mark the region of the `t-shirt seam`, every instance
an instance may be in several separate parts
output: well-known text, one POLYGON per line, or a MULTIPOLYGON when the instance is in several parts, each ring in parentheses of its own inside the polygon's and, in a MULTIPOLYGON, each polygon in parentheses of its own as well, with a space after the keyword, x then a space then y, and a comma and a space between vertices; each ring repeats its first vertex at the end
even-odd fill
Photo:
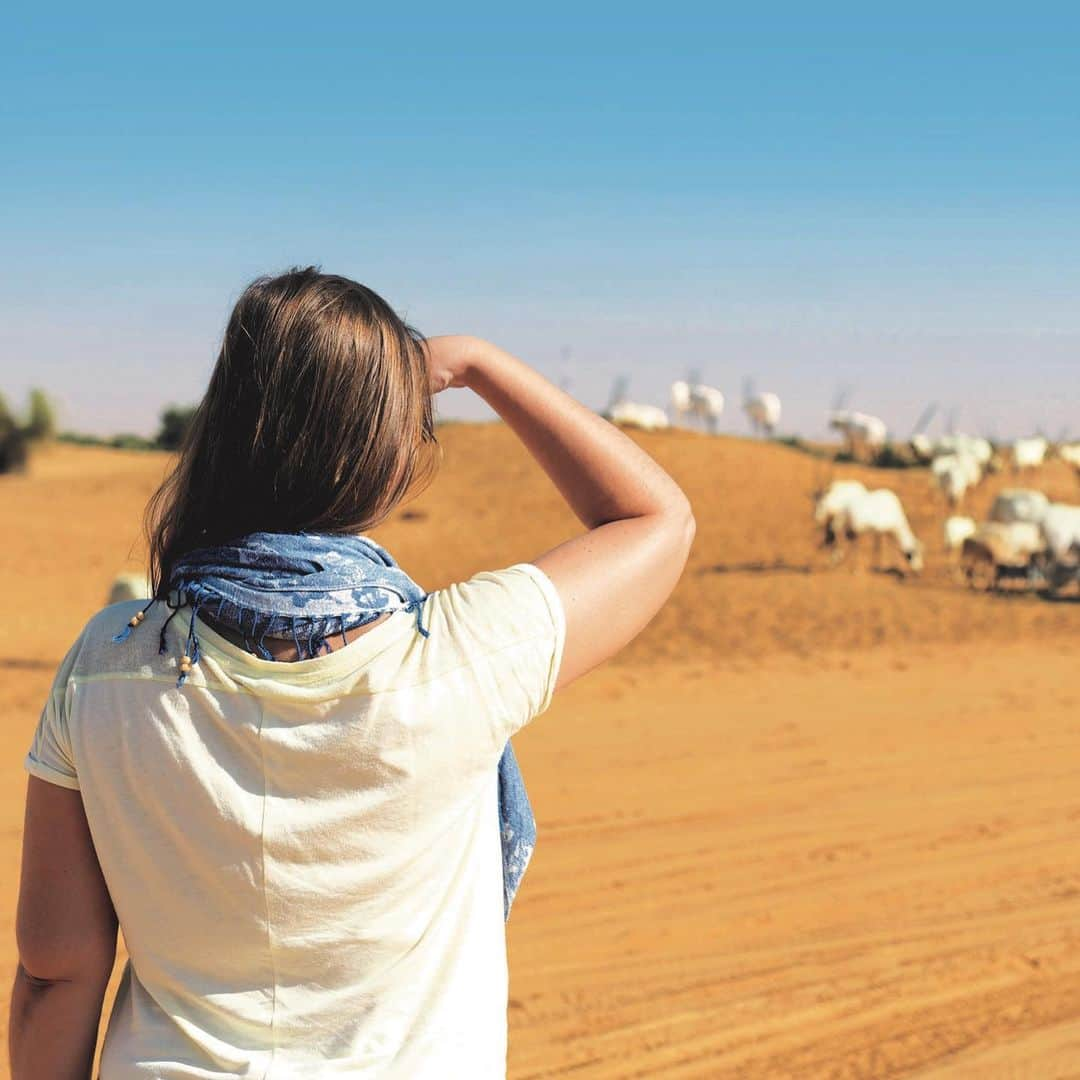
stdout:
POLYGON ((267 947, 271 970, 272 986, 272 993, 270 1023, 271 1054, 263 1080, 267 1080, 274 1063, 277 1046, 275 1030, 277 1000, 278 978, 274 951, 269 896, 267 884, 266 835, 266 817, 268 802, 265 754, 263 739, 264 712, 260 704, 259 713, 258 739, 263 789, 259 836, 263 902, 267 931, 267 947))
MULTIPOLYGON (((333 700, 403 692, 428 685, 461 670, 475 665, 476 660, 472 659, 453 666, 426 680, 408 683, 404 686, 386 687, 329 695, 328 700, 333 700)), ((175 685, 175 679, 170 676, 144 675, 134 672, 101 672, 91 674, 71 675, 67 682, 75 684, 85 684, 112 681, 139 681, 175 685)), ((247 687, 232 686, 206 678, 205 673, 200 673, 201 681, 196 681, 189 675, 189 685, 258 697, 266 697, 247 687)), ((485 660, 496 657, 510 650, 531 645, 541 641, 558 639, 556 632, 531 636, 482 654, 480 659, 485 660)), ((281 684, 294 689, 305 689, 304 684, 291 682, 286 679, 281 684)))

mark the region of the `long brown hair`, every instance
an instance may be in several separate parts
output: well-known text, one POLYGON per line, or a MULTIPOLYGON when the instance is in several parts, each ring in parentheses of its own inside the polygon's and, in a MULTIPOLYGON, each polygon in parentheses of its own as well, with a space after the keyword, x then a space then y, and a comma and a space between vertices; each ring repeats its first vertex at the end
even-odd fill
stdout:
POLYGON ((434 417, 423 336, 406 324, 379 295, 355 281, 307 267, 252 281, 234 307, 207 390, 185 434, 177 464, 148 503, 145 520, 154 596, 163 596, 174 561, 190 550, 227 541, 254 531, 360 533, 381 522, 406 495, 431 478, 437 462, 434 417))

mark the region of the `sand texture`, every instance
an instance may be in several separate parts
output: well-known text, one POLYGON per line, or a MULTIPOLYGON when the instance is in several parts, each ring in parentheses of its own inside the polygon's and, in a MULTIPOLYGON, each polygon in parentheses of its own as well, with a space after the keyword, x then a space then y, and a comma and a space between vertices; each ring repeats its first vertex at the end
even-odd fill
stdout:
MULTIPOLYGON (((511 1078, 881 1078, 1058 1080, 1080 1076, 1080 604, 1027 593, 975 594, 954 582, 940 536, 944 510, 923 469, 889 473, 842 465, 835 473, 805 454, 773 444, 676 432, 636 437, 682 482, 696 509, 699 531, 687 573, 666 609, 618 659, 569 688, 515 742, 538 820, 539 844, 509 922, 511 1078), (828 565, 811 526, 811 493, 834 475, 895 488, 928 552, 922 578, 828 565)), ((141 509, 171 460, 164 455, 57 446, 39 452, 26 475, 0 478, 0 597, 0 703, 3 707, 0 832, 7 881, 0 910, 0 947, 10 976, 16 963, 13 929, 25 777, 21 763, 56 665, 121 568, 139 566, 141 509)), ((443 426, 444 464, 433 486, 374 534, 426 588, 530 558, 577 531, 552 486, 501 424, 443 426)), ((1021 480, 1007 473, 989 479, 969 502, 978 518, 1002 486, 1037 486, 1055 498, 1080 501, 1080 483, 1055 461, 1021 480)), ((9 977, 0 1010, 6 1030, 9 977)))

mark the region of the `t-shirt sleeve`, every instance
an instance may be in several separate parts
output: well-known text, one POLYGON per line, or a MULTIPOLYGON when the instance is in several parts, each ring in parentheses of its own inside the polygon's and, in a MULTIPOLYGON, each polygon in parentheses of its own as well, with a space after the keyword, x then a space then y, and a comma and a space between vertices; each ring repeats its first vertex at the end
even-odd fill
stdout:
POLYGON ((447 623, 446 629, 458 639, 483 686, 496 741, 504 742, 550 705, 561 664, 565 635, 565 615, 561 600, 551 579, 532 563, 519 563, 502 570, 481 572, 466 581, 441 590, 440 610, 447 623))
POLYGON ((82 639, 82 635, 64 658, 55 676, 33 737, 30 748, 24 760, 24 766, 29 773, 45 781, 67 788, 77 790, 80 786, 71 748, 68 724, 69 680, 82 639))

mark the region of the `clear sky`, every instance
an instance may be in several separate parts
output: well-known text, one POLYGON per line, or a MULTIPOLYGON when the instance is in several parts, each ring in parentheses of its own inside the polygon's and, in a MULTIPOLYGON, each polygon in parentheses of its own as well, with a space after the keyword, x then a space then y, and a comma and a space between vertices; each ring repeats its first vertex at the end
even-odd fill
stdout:
MULTIPOLYGON (((161 406, 201 395, 231 303, 252 276, 310 262, 371 284, 425 333, 466 332, 487 336, 525 357, 591 405, 602 406, 616 376, 629 375, 633 398, 663 404, 670 381, 694 369, 728 395, 725 430, 746 430, 738 407, 745 378, 782 395, 785 430, 818 433, 839 386, 849 387, 851 406, 878 413, 903 437, 928 401, 956 411, 958 425, 1004 437, 1036 429, 1080 435, 1080 9, 1068 4, 756 4, 680 4, 408 5, 398 17, 390 4, 37 5, 35 15, 5 15, 0 35, 0 392, 20 404, 29 385, 43 385, 61 404, 63 426, 94 432, 154 431, 161 406)), ((443 415, 483 415, 463 391, 440 398, 443 415)))

